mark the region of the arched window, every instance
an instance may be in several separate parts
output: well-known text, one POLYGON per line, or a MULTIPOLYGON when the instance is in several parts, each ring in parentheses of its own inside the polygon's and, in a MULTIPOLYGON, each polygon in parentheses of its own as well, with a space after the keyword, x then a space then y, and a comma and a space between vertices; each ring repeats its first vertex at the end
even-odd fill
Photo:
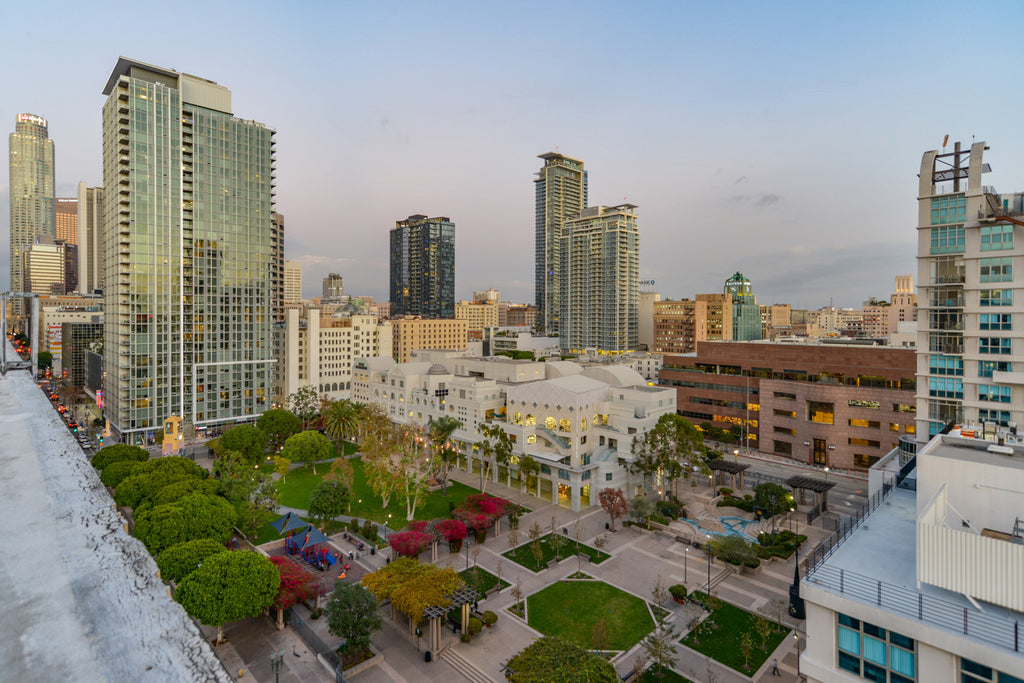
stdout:
POLYGON ((568 418, 562 418, 559 423, 559 431, 564 432, 571 432, 571 423, 568 418))
POLYGON ((581 430, 583 431, 587 430, 588 423, 586 418, 584 417, 582 418, 581 419, 581 430))
POLYGON ((515 412, 512 417, 512 423, 518 425, 523 425, 523 417, 521 412, 515 412))
POLYGON ((555 418, 550 416, 545 419, 545 427, 551 430, 555 430, 557 426, 557 422, 555 418))
POLYGON ((524 425, 531 426, 536 425, 536 417, 532 414, 527 414, 524 420, 524 425))

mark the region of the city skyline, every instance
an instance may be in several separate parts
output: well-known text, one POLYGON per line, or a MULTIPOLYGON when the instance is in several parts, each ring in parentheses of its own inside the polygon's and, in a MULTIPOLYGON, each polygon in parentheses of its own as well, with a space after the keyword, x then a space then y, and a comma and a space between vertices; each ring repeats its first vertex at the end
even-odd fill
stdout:
MULTIPOLYGON (((4 47, 7 92, 0 115, 9 127, 21 111, 46 116, 55 146, 56 196, 73 197, 79 181, 101 185, 101 81, 118 55, 195 74, 211 74, 234 90, 238 116, 266 122, 278 131, 278 211, 288 216, 285 257, 303 263, 304 296, 315 296, 326 273, 341 273, 349 293, 388 299, 388 232, 396 217, 416 212, 449 216, 458 226, 456 300, 494 286, 507 301, 534 302, 534 181, 538 154, 554 151, 585 160, 590 173, 590 205, 635 203, 644 217, 639 276, 668 299, 712 291, 737 269, 749 277, 761 303, 786 302, 798 308, 859 305, 865 298, 887 296, 894 274, 916 272, 914 174, 922 149, 941 149, 944 134, 969 144, 972 137, 992 144, 990 182, 1005 193, 1019 187, 1024 165, 1012 113, 1022 96, 1003 84, 1011 59, 995 41, 981 41, 949 64, 924 64, 963 18, 953 4, 902 4, 897 8, 747 7, 740 13, 700 8, 599 5, 544 6, 544 22, 537 22, 539 4, 508 9, 457 4, 399 8, 313 6, 304 16, 275 16, 275 44, 289 46, 263 56, 240 50, 254 31, 262 31, 267 12, 203 6, 209 21, 170 42, 124 31, 116 44, 95 48, 104 13, 59 3, 48 41, 56 48, 37 54, 32 69, 16 69, 14 56, 35 51, 32 33, 12 35, 4 47), (970 92, 1001 92, 1000 106, 984 107, 970 97, 936 99, 940 84, 970 84, 970 92), (558 54, 565 74, 537 64, 558 54), (436 38, 435 48, 420 49, 423 35, 436 38), (59 79, 61 88, 42 88, 40 83, 59 79)), ((972 20, 994 26, 1024 13, 1015 3, 996 3, 971 11, 972 20)), ((125 21, 150 25, 171 15, 152 8, 119 8, 125 21)), ((8 216, 6 183, 0 183, 0 216, 8 216)), ((14 23, 22 7, 2 12, 14 23)), ((10 268, 7 253, 0 256, 0 272, 10 268)))

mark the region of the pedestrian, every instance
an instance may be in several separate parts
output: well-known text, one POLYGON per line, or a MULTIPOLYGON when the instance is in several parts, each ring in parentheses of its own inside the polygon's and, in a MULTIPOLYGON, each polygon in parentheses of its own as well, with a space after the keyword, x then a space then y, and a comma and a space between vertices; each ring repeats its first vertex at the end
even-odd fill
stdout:
POLYGON ((772 667, 771 676, 781 676, 778 666, 778 661, 776 657, 772 663, 772 667))

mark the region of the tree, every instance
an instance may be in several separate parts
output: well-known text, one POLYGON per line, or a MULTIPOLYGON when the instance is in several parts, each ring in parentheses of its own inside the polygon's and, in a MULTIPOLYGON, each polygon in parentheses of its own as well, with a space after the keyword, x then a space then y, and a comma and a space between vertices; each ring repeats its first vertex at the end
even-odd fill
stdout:
POLYGON ((209 475, 204 469, 189 459, 175 456, 167 456, 142 463, 132 470, 132 474, 118 483, 114 493, 115 502, 119 505, 134 508, 138 513, 142 504, 151 502, 161 489, 171 484, 188 479, 205 479, 209 475))
POLYGON ((177 544, 166 549, 157 556, 156 561, 161 574, 161 578, 179 583, 187 576, 196 570, 207 557, 222 552, 230 552, 223 544, 211 539, 203 538, 177 544))
POLYGON ((223 498, 194 493, 174 503, 155 506, 138 513, 135 521, 134 534, 155 557, 164 550, 179 543, 200 538, 209 538, 222 543, 230 539, 237 514, 231 504, 223 498))
POLYGON ((675 644, 679 636, 670 624, 661 621, 642 643, 643 650, 652 661, 664 668, 671 669, 674 662, 674 658, 678 651, 675 644))
MULTIPOLYGON (((651 594, 655 606, 660 608, 667 599, 669 595, 669 590, 663 580, 662 576, 658 575, 652 587, 651 594)), ((658 617, 657 621, 662 621, 664 617, 658 617)), ((661 613, 656 611, 656 615, 661 613)))
POLYGON ((38 365, 37 366, 40 371, 48 369, 52 367, 52 353, 50 352, 42 351, 38 353, 37 361, 38 365))
POLYGON ((261 462, 264 457, 268 440, 268 435, 255 425, 239 425, 228 430, 220 438, 221 449, 232 450, 241 454, 249 465, 255 465, 261 462))
POLYGON ((183 579, 174 596, 190 615, 207 625, 218 627, 216 643, 223 641, 223 624, 260 614, 264 610, 270 607, 277 595, 281 579, 278 569, 263 555, 253 552, 238 551, 217 554, 207 557, 200 567, 183 579))
POLYGON ((768 517, 785 511, 789 511, 792 506, 792 497, 789 490, 783 486, 772 482, 765 482, 758 485, 754 488, 754 505, 765 509, 768 517))
POLYGON ((458 453, 451 441, 452 434, 464 424, 460 421, 448 415, 437 419, 431 418, 428 423, 427 428, 430 440, 435 452, 436 471, 442 482, 442 495, 447 496, 447 483, 450 467, 457 462, 458 453))
POLYGON ((555 533, 552 533, 549 540, 549 544, 555 553, 556 562, 560 560, 560 551, 565 542, 565 538, 559 534, 555 533))
POLYGON ((290 470, 292 462, 287 458, 281 456, 273 455, 274 473, 280 476, 282 482, 284 482, 287 474, 290 470))
POLYGON ((763 651, 766 647, 767 639, 774 630, 774 625, 762 616, 756 616, 754 624, 757 633, 761 640, 761 645, 760 647, 763 651))
POLYGON ((435 528, 449 544, 449 549, 451 553, 456 553, 460 552, 464 540, 468 534, 467 527, 461 520, 455 519, 447 519, 441 521, 436 524, 435 528))
POLYGON ((319 414, 321 405, 321 397, 313 387, 309 386, 303 386, 287 398, 288 404, 295 415, 300 418, 303 430, 308 429, 311 423, 313 423, 319 414))
POLYGON ((256 426, 268 436, 268 445, 273 451, 277 451, 289 437, 299 432, 302 427, 302 421, 292 412, 284 409, 276 408, 265 412, 257 419, 256 426))
POLYGON ((630 503, 630 508, 633 515, 637 521, 646 523, 650 516, 654 514, 655 508, 654 504, 641 496, 636 496, 630 503))
POLYGON ((609 515, 611 522, 611 531, 615 531, 615 520, 626 515, 629 510, 625 495, 621 489, 604 488, 599 493, 599 501, 602 508, 609 515))
POLYGON ((278 629, 283 628, 283 611, 288 608, 302 601, 318 598, 321 593, 319 581, 316 576, 306 571, 291 558, 280 556, 275 556, 268 558, 277 568, 281 578, 278 590, 272 605, 278 612, 278 629))
POLYGON ((388 537, 388 543, 397 556, 412 558, 416 558, 432 541, 432 537, 428 534, 414 530, 409 530, 390 534, 388 537))
MULTIPOLYGON (((323 481, 336 481, 341 483, 351 492, 354 486, 354 469, 349 459, 345 457, 338 457, 332 462, 328 473, 324 475, 323 481)), ((351 494, 348 501, 347 511, 351 511, 352 497, 351 494)))
POLYGON ((707 474, 707 466, 702 456, 704 451, 701 433, 692 423, 675 413, 669 413, 661 416, 655 426, 647 433, 634 439, 632 447, 634 458, 629 471, 643 473, 645 483, 647 476, 658 474, 669 483, 661 485, 661 494, 664 499, 665 490, 680 477, 689 478, 696 472, 707 474))
POLYGON ((382 620, 378 610, 378 602, 368 590, 357 584, 338 582, 333 593, 326 606, 326 619, 330 633, 344 640, 345 651, 356 651, 368 647, 373 633, 382 627, 382 620))
POLYGON ((308 511, 311 516, 320 520, 322 527, 326 527, 328 521, 331 521, 331 533, 333 533, 335 518, 344 513, 349 505, 350 497, 349 489, 342 483, 337 481, 322 481, 312 490, 308 506, 308 511))
POLYGON ((290 437, 286 441, 281 455, 294 462, 300 462, 311 465, 313 473, 316 474, 315 462, 328 459, 333 451, 332 443, 323 435, 316 431, 311 430, 301 432, 290 437))
POLYGON ((519 469, 521 477, 521 485, 525 486, 528 490, 532 490, 536 483, 536 478, 540 470, 540 464, 536 459, 529 455, 523 455, 519 461, 519 469))
POLYGON ((742 635, 739 647, 744 659, 744 669, 749 669, 750 667, 749 661, 751 653, 753 649, 753 641, 750 632, 746 632, 742 635))
POLYGON ((115 488, 119 483, 132 474, 134 470, 137 470, 142 463, 134 460, 123 460, 125 461, 112 462, 103 469, 100 475, 101 482, 105 487, 115 488))
POLYGON ((514 446, 510 436, 497 424, 482 424, 479 429, 485 438, 479 442, 480 451, 483 461, 481 469, 481 492, 485 492, 486 484, 491 478, 492 469, 495 465, 507 466, 514 446))
POLYGON ((271 475, 260 470, 251 464, 246 457, 236 451, 224 450, 214 464, 214 471, 221 483, 221 492, 237 509, 239 527, 246 536, 253 537, 277 508, 277 504, 280 499, 280 492, 273 482, 271 475))
POLYGON ((353 403, 345 398, 331 403, 324 413, 323 419, 325 429, 328 435, 335 439, 340 456, 344 457, 345 453, 344 448, 345 438, 349 435, 355 433, 358 423, 358 411, 353 403))
POLYGON ((583 681, 590 683, 617 683, 618 679, 615 669, 609 662, 574 643, 555 636, 545 636, 538 639, 510 659, 507 664, 507 679, 513 683, 576 683, 583 681))
POLYGON ((757 560, 756 552, 751 544, 744 540, 741 536, 733 534, 728 534, 714 537, 710 542, 714 556, 728 563, 736 565, 749 563, 757 560))
POLYGON ((519 543, 520 535, 519 529, 515 527, 510 528, 507 538, 509 546, 513 553, 518 554, 517 547, 519 543))
POLYGON ((393 431, 392 444, 392 457, 397 460, 395 470, 399 478, 399 493, 406 506, 406 521, 413 521, 420 498, 426 493, 427 483, 433 468, 428 438, 424 429, 416 426, 396 426, 393 431))

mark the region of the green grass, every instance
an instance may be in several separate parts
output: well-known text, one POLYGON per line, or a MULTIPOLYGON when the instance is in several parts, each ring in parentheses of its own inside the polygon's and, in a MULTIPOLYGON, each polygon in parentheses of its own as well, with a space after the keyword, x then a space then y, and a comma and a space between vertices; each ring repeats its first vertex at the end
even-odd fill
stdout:
POLYGON ((692 683, 690 680, 670 669, 667 669, 658 664, 654 664, 643 672, 637 680, 637 683, 692 683))
MULTIPOLYGON (((400 529, 406 526, 405 504, 393 495, 386 510, 381 507, 381 498, 372 491, 366 479, 361 459, 351 459, 354 477, 351 506, 349 515, 382 523, 394 529, 400 529)), ((282 505, 299 509, 307 509, 311 492, 330 469, 330 463, 319 463, 315 476, 310 465, 291 470, 283 482, 278 482, 282 505)), ((439 491, 431 493, 421 498, 414 516, 417 521, 449 517, 449 500, 456 506, 478 490, 457 482, 448 481, 447 498, 439 491)))
POLYGON ((626 650, 647 635, 655 627, 645 602, 608 584, 597 581, 560 581, 527 598, 528 625, 544 634, 559 636, 575 642, 588 649, 595 649, 592 640, 594 625, 604 619, 608 641, 602 649, 626 650))
MULTIPOLYGON (((555 534, 547 534, 539 539, 543 554, 539 566, 536 560, 531 546, 533 542, 529 541, 513 550, 506 551, 503 556, 532 571, 538 571, 546 567, 548 562, 556 558, 556 553, 550 542, 550 537, 555 534)), ((577 543, 573 540, 562 536, 564 542, 558 552, 558 556, 563 559, 574 556, 577 552, 581 552, 589 557, 592 564, 598 564, 610 558, 608 554, 586 545, 577 543)))
MULTIPOLYGON (((482 594, 499 584, 499 580, 497 576, 478 566, 467 570, 460 571, 459 574, 471 589, 473 588, 482 594)), ((500 589, 504 589, 510 586, 510 583, 502 579, 500 582, 500 589)))
MULTIPOLYGON (((699 636, 693 630, 680 641, 683 645, 708 656, 746 675, 752 675, 787 637, 791 630, 784 627, 782 632, 772 631, 766 642, 766 649, 760 649, 761 639, 754 626, 757 616, 745 610, 719 600, 717 609, 706 619, 718 627, 699 636), (750 634, 753 644, 749 661, 750 667, 744 668, 744 660, 740 647, 742 639, 745 633, 750 634)), ((695 590, 690 597, 699 601, 703 601, 705 594, 695 590)))

